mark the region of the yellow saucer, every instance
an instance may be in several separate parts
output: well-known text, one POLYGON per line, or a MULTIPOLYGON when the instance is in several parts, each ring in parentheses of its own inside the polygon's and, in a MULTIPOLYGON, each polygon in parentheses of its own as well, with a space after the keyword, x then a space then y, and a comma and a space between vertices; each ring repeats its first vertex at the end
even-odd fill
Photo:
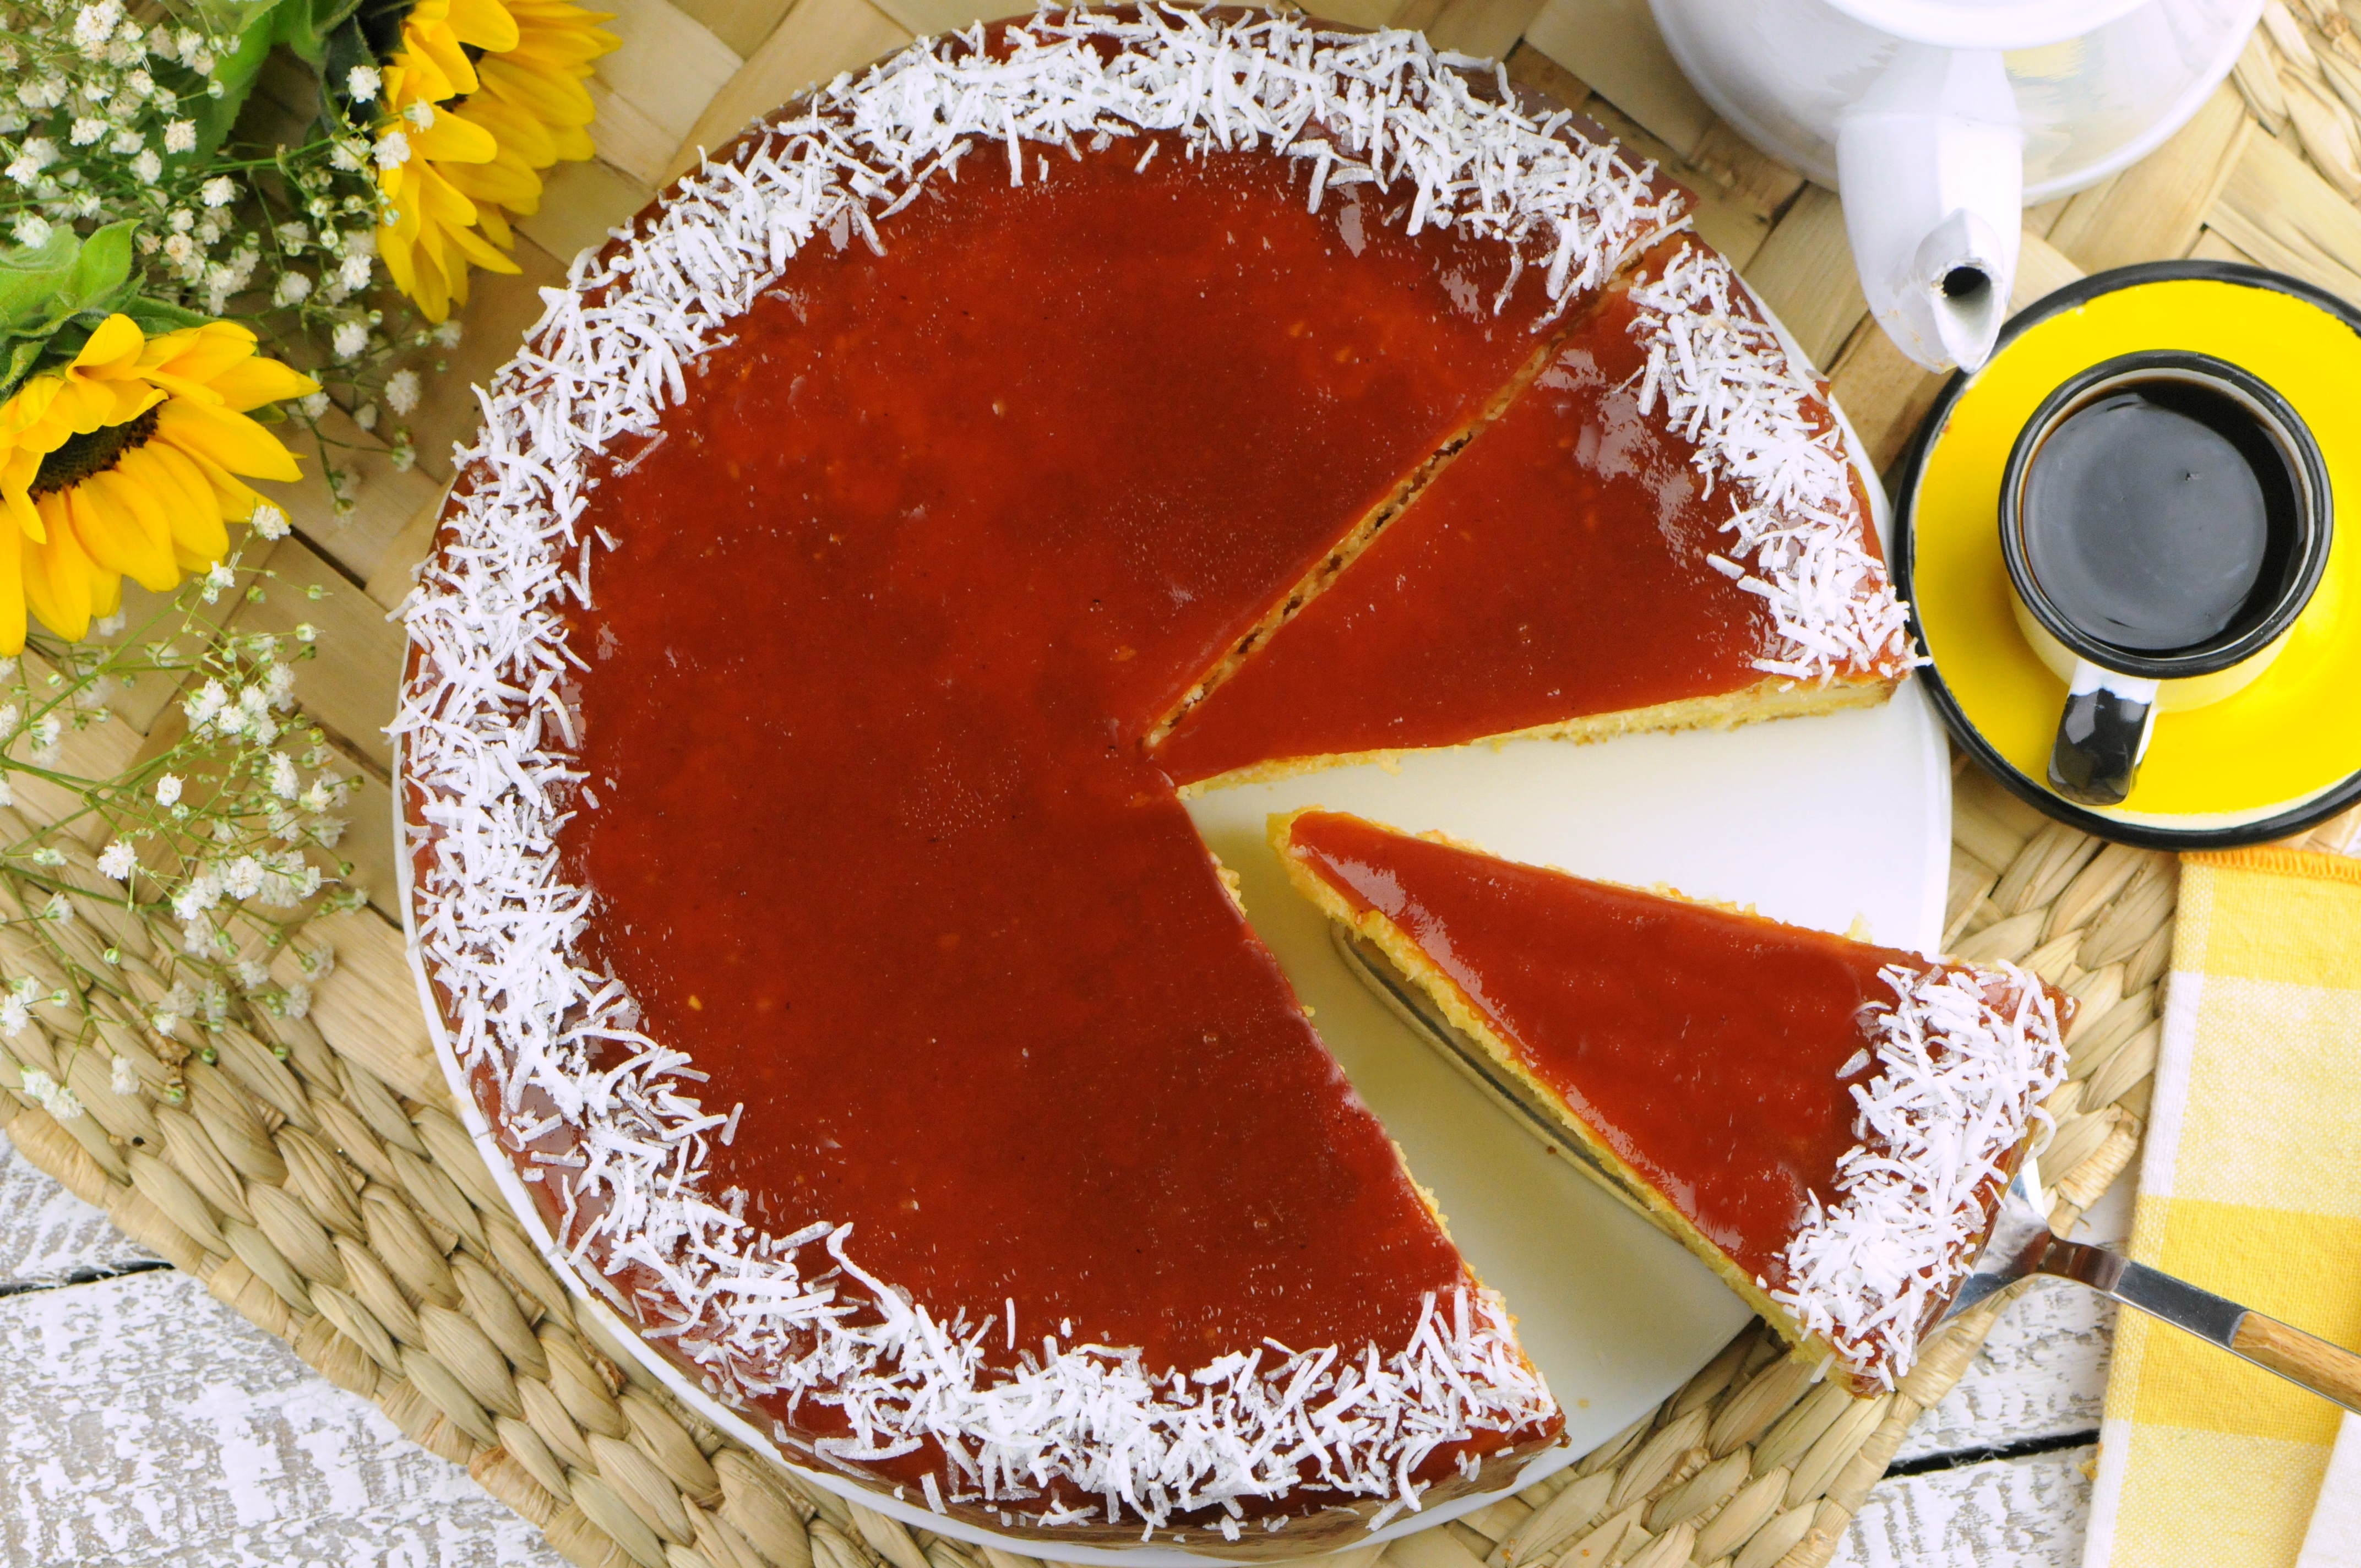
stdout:
POLYGON ((2047 298, 2009 323, 1990 362, 1972 377, 1954 377, 1929 414, 1897 478, 1896 575, 1933 669, 1922 673, 1956 737, 2012 789, 2049 814, 2108 837, 2163 848, 2225 846, 2293 834, 2361 800, 2361 315, 2332 296, 2279 274, 2228 263, 2152 263, 2097 274, 2047 298), (2000 481, 2013 442, 2045 396, 2074 373, 2118 355, 2149 348, 2203 352, 2243 367, 2279 390, 2308 425, 2324 456, 2334 499, 2334 539, 2323 578, 2278 659, 2243 692, 2203 708, 2161 714, 2132 795, 2118 807, 2091 809, 2058 796, 2043 782, 2066 689, 2025 641, 2014 617, 1998 527, 2000 481))

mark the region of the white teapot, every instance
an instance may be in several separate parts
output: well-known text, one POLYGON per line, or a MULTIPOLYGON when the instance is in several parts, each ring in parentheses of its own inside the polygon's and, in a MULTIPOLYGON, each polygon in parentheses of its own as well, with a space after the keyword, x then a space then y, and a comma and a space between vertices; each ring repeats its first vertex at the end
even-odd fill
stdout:
POLYGON ((1650 0, 1671 53, 1704 97, 1737 131, 1840 195, 1861 285, 1874 316, 1906 355, 1932 369, 1982 366, 2004 321, 2019 248, 2022 206, 2059 198, 2111 174, 2153 149, 2193 115, 2233 66, 2260 13, 2261 0, 1650 0))

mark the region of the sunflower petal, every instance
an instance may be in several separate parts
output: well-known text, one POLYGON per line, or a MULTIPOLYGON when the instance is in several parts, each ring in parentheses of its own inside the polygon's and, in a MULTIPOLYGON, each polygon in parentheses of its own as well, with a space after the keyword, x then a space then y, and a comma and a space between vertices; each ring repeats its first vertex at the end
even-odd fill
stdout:
POLYGON ((22 652, 27 634, 27 613, 24 581, 24 556, 33 547, 17 528, 0 530, 0 656, 14 657, 22 652))
POLYGON ((9 516, 17 527, 13 531, 0 530, 0 532, 15 532, 36 543, 44 539, 46 531, 39 508, 25 490, 11 487, 4 492, 9 516))
POLYGON ((512 249, 515 240, 506 210, 497 203, 485 203, 478 205, 478 226, 494 245, 512 249))
POLYGON ((266 404, 306 396, 320 389, 318 381, 274 359, 258 355, 233 366, 214 377, 212 386, 229 410, 242 412, 266 404))
POLYGON ((222 518, 226 521, 243 521, 247 520, 263 498, 203 455, 181 449, 178 455, 188 460, 214 492, 222 518))
POLYGON ((93 333, 72 362, 72 368, 101 371, 126 362, 135 364, 146 343, 145 334, 128 316, 117 313, 107 316, 93 333))
POLYGON ((227 539, 220 499, 210 481, 192 458, 167 443, 152 442, 138 453, 159 471, 159 479, 174 485, 177 499, 168 505, 176 556, 184 571, 197 571, 210 565, 227 551, 227 539))
POLYGON ((542 181, 522 161, 504 153, 500 159, 488 163, 450 168, 444 171, 452 183, 478 205, 478 224, 483 222, 483 207, 487 203, 525 214, 536 210, 542 192, 542 181))
POLYGON ((490 130, 465 117, 441 109, 435 109, 430 126, 409 133, 413 155, 439 164, 457 163, 473 164, 488 162, 498 156, 500 147, 490 130))
POLYGON ((450 0, 449 24, 456 36, 463 42, 496 54, 516 48, 519 38, 518 23, 500 0, 450 0))
POLYGON ((23 551, 25 600, 29 610, 55 633, 71 641, 78 641, 87 634, 91 616, 93 578, 98 570, 85 554, 70 526, 62 505, 49 506, 60 497, 44 497, 44 517, 49 524, 47 543, 23 551))
POLYGON ((102 568, 132 576, 152 589, 167 592, 179 580, 169 548, 169 526, 152 500, 120 482, 118 474, 97 475, 65 492, 68 515, 84 553, 102 568))
POLYGON ((577 81, 529 69, 512 62, 506 57, 488 57, 483 62, 483 77, 486 88, 528 110, 550 126, 585 126, 592 120, 595 110, 588 93, 577 81))
POLYGON ((499 97, 485 93, 473 97, 452 112, 483 126, 498 138, 504 156, 513 154, 530 168, 546 168, 556 157, 549 131, 536 117, 499 97))
POLYGON ((292 480, 301 477, 295 456, 276 437, 244 414, 173 400, 159 410, 157 438, 205 456, 232 473, 269 479, 292 480))

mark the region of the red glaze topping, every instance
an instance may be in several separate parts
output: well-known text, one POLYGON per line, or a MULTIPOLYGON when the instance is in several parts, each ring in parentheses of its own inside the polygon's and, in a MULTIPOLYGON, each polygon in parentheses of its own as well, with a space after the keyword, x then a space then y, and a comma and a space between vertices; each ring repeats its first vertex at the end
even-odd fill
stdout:
POLYGON ((1778 1288, 1786 1273, 1781 1255, 1814 1191, 1832 1201, 1839 1160, 1858 1143, 1850 1085, 1874 1076, 1861 1014, 1894 998, 1878 973, 1889 964, 1925 970, 1917 955, 1529 866, 1391 831, 1350 816, 1309 811, 1292 821, 1290 851, 1361 913, 1374 910, 1402 929, 1532 1071, 1615 1152, 1745 1270, 1778 1288))
POLYGON ((1532 388, 1474 441, 1331 588, 1292 618, 1237 674, 1185 714, 1157 751, 1176 781, 1196 782, 1270 759, 1449 746, 1576 718, 1737 692, 1767 678, 1752 664, 1778 641, 1765 605, 1709 565, 1708 554, 1730 552, 1728 494, 1706 495, 1691 444, 1641 410, 1637 385, 1647 356, 1631 331, 1636 307, 1620 289, 1558 348, 1532 388))
POLYGON ((711 1183, 748 1192, 747 1218, 780 1234, 817 1220, 852 1224, 850 1253, 944 1319, 985 1320, 1014 1299, 1019 1348, 1084 1339, 1143 1348, 1148 1366, 1190 1368, 1271 1337, 1296 1347, 1404 1343, 1426 1294, 1456 1288, 1465 1267, 1222 887, 1162 773, 1139 756, 1137 739, 1367 511, 1477 411, 1536 351, 1530 316, 1488 314, 1505 259, 1432 229, 1414 239, 1334 195, 1313 215, 1284 159, 1158 152, 1137 137, 1077 160, 1049 148, 1020 190, 982 163, 881 225, 884 247, 811 246, 697 368, 662 439, 605 481, 587 519, 619 544, 571 641, 595 662, 582 680, 583 766, 598 800, 562 836, 568 866, 599 898, 590 944, 645 1009, 643 1028, 709 1073, 703 1103, 745 1110, 711 1183))

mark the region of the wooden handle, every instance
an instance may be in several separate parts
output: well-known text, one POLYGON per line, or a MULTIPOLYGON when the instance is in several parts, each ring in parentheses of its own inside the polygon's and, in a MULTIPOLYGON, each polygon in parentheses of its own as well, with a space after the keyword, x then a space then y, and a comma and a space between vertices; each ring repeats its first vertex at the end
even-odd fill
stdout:
POLYGON ((2361 1413, 2361 1355, 2260 1313, 2248 1310, 2240 1321, 2230 1348, 2254 1362, 2361 1413))

